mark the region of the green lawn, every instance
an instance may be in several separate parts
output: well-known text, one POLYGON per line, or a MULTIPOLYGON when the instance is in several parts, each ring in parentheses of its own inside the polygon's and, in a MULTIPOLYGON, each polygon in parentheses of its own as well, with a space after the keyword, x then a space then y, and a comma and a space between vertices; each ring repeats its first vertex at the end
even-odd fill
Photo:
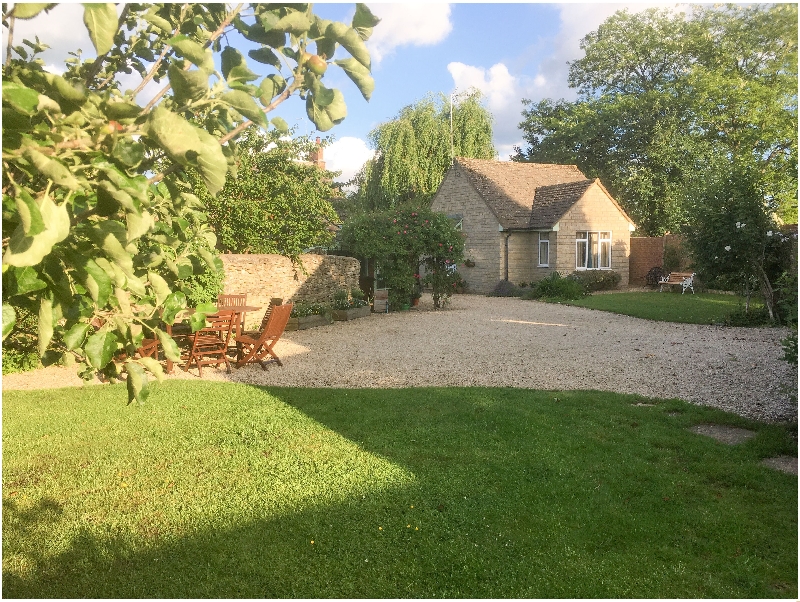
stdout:
POLYGON ((126 406, 124 386, 3 393, 3 597, 173 598, 284 597, 745 598, 798 597, 797 478, 760 465, 762 457, 797 453, 790 427, 755 423, 733 415, 676 401, 650 401, 654 407, 636 406, 643 397, 595 392, 553 392, 498 388, 437 388, 386 390, 270 389, 238 384, 176 381, 159 384, 145 406, 126 406), (688 426, 711 421, 756 429, 757 437, 733 448, 687 430, 688 426))
MULTIPOLYGON (((562 302, 567 304, 652 320, 683 323, 705 324, 722 323, 729 314, 745 309, 745 299, 737 295, 715 294, 709 293, 685 294, 663 291, 665 292, 615 292, 607 294, 595 294, 576 301, 562 302)), ((751 300, 751 310, 758 310, 764 307, 762 303, 751 300)))

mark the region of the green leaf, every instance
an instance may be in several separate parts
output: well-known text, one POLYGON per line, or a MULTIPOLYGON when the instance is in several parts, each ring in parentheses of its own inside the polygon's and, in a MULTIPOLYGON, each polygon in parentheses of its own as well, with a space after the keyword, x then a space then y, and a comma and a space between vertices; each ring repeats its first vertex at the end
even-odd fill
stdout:
POLYGON ((142 365, 134 361, 128 361, 125 365, 127 376, 126 382, 127 386, 129 404, 135 399, 138 403, 144 403, 149 394, 148 379, 145 371, 142 365))
POLYGON ((96 262, 90 258, 86 258, 83 264, 76 263, 76 267, 83 272, 83 281, 93 300, 97 303, 98 307, 105 307, 112 292, 113 288, 111 279, 104 269, 96 262))
POLYGON ((153 272, 148 272, 148 278, 151 286, 156 297, 156 301, 157 305, 162 305, 171 292, 169 285, 161 276, 153 272))
POLYGON ((110 51, 114 44, 114 38, 118 29, 118 18, 114 3, 84 3, 84 22, 88 30, 92 42, 97 52, 98 56, 104 55, 110 51))
POLYGON ((54 329, 53 301, 45 297, 41 298, 38 316, 38 338, 37 342, 39 357, 43 356, 49 345, 53 335, 54 329))
POLYGON ((116 188, 113 183, 104 180, 104 181, 99 182, 98 191, 98 197, 101 192, 103 192, 107 195, 106 199, 112 199, 121 207, 127 211, 133 213, 140 213, 140 207, 138 201, 135 201, 126 191, 116 188))
POLYGON ((85 340, 87 335, 91 328, 90 324, 79 322, 71 327, 64 335, 63 339, 67 349, 72 350, 80 348, 85 340))
POLYGON ((74 85, 61 76, 48 73, 44 76, 48 82, 63 99, 79 104, 85 103, 88 98, 82 85, 78 84, 74 85))
POLYGON ((374 16, 366 4, 361 3, 357 3, 355 15, 352 22, 352 28, 356 30, 362 40, 367 41, 372 34, 372 30, 380 21, 380 19, 374 16))
POLYGON ((154 11, 156 9, 152 9, 146 13, 141 15, 144 20, 153 25, 164 33, 169 35, 173 29, 170 23, 165 19, 157 15, 154 11))
POLYGON ((247 39, 273 48, 280 48, 286 45, 286 32, 272 29, 268 30, 261 24, 257 24, 249 28, 250 29, 244 35, 247 39))
POLYGON ((43 289, 47 287, 47 283, 39 278, 37 271, 31 267, 28 266, 21 268, 10 267, 8 271, 4 276, 3 284, 4 288, 3 292, 4 296, 11 297, 21 295, 27 295, 32 292, 43 289))
POLYGON ((329 130, 335 125, 339 123, 346 117, 347 111, 342 93, 338 90, 333 90, 333 98, 326 106, 317 106, 314 94, 309 93, 306 100, 306 109, 308 117, 316 126, 319 131, 323 132, 329 130))
POLYGON ((331 38, 323 37, 316 40, 316 54, 323 58, 330 59, 335 55, 337 44, 336 40, 331 38))
POLYGON ((229 86, 231 86, 238 82, 244 83, 258 79, 260 76, 252 71, 245 65, 240 65, 231 69, 228 75, 227 81, 229 86))
POLYGON ((187 59, 200 68, 210 73, 214 71, 213 55, 210 49, 206 49, 200 44, 190 39, 184 35, 179 35, 170 39, 168 42, 175 50, 179 55, 187 59))
POLYGON ((180 350, 176 342, 165 332, 159 328, 155 328, 154 331, 164 351, 165 357, 173 362, 177 362, 181 360, 181 355, 180 350))
POLYGON ((274 117, 270 122, 276 129, 279 132, 286 135, 289 131, 289 126, 287 122, 283 118, 279 117, 274 117))
POLYGON ((139 116, 143 109, 134 103, 125 101, 108 101, 105 106, 105 113, 108 118, 112 120, 133 119, 139 116))
POLYGON ((150 113, 145 130, 147 136, 161 146, 173 160, 184 166, 194 165, 198 167, 200 174, 210 193, 214 195, 223 187, 227 171, 227 161, 217 140, 207 132, 190 124, 182 117, 165 108, 159 106, 150 113))
POLYGON ((231 46, 226 46, 221 53, 220 57, 221 61, 221 70, 223 78, 227 80, 230 72, 235 67, 245 64, 244 58, 240 51, 231 46))
POLYGON ((270 65, 280 69, 281 65, 279 57, 276 54, 271 48, 264 46, 263 47, 253 50, 248 51, 248 56, 260 63, 270 65))
POLYGON ((237 90, 225 93, 220 96, 220 100, 228 104, 246 117, 258 124, 263 126, 267 126, 267 120, 264 113, 251 96, 244 92, 237 90))
POLYGON ((371 75, 369 69, 363 66, 360 62, 353 58, 340 60, 333 62, 341 67, 358 88, 365 100, 369 101, 375 86, 374 80, 371 75))
POLYGON ((163 368, 161 364, 157 359, 150 357, 146 357, 142 358, 138 358, 136 361, 143 366, 156 377, 159 382, 163 382, 164 375, 163 368))
POLYGON ((149 232, 155 223, 152 216, 148 211, 143 211, 139 214, 133 213, 126 213, 127 237, 127 242, 133 241, 143 236, 149 232))
POLYGON ((2 309, 2 335, 3 341, 12 332, 16 323, 16 313, 13 307, 9 304, 3 302, 2 309))
POLYGON ((167 324, 173 324, 177 313, 186 308, 186 297, 184 293, 178 291, 172 293, 165 298, 162 317, 162 321, 167 324))
POLYGON ((176 65, 172 64, 168 68, 168 75, 170 83, 174 91, 174 95, 175 101, 179 104, 184 104, 189 100, 196 101, 202 99, 208 91, 209 72, 201 69, 187 71, 182 69, 176 65))
POLYGON ((261 83, 259 87, 261 92, 259 99, 265 107, 270 104, 273 98, 274 98, 286 89, 286 83, 283 77, 277 74, 273 74, 266 77, 261 83))
POLYGON ((341 23, 335 22, 330 25, 326 31, 326 37, 335 40, 340 44, 357 60, 366 68, 370 70, 371 64, 369 53, 362 39, 354 29, 348 27, 341 23))
POLYGON ((30 146, 24 150, 24 155, 38 171, 58 185, 66 187, 74 191, 81 187, 76 177, 61 163, 44 155, 30 146))
POLYGON ((139 165, 144 159, 145 146, 141 143, 129 140, 120 140, 114 147, 112 153, 112 157, 117 160, 125 166, 133 168, 139 165))
POLYGON ((38 205, 28 192, 22 188, 17 188, 15 197, 14 198, 17 210, 25 235, 29 236, 33 236, 43 232, 46 228, 38 205))
POLYGON ((10 81, 4 80, 2 83, 2 98, 3 104, 8 106, 20 113, 27 115, 34 115, 38 110, 39 98, 39 94, 35 91, 23 85, 10 81))
POLYGON ((22 19, 30 19, 34 17, 44 10, 48 10, 56 5, 55 3, 17 3, 14 7, 13 15, 17 18, 22 19))
POLYGON ((3 257, 3 263, 18 267, 33 266, 41 262, 43 258, 51 252, 53 245, 65 239, 69 235, 70 221, 69 213, 65 203, 58 207, 49 196, 43 198, 39 204, 39 208, 46 230, 34 236, 26 236, 21 224, 13 232, 3 257))
POLYGON ((290 12, 279 20, 272 28, 274 30, 284 31, 296 35, 306 32, 311 28, 311 21, 305 13, 301 12, 290 12))
POLYGON ((117 336, 115 332, 111 331, 105 331, 103 332, 98 332, 89 337, 84 348, 87 358, 92 367, 99 370, 105 367, 112 359, 117 347, 117 336))

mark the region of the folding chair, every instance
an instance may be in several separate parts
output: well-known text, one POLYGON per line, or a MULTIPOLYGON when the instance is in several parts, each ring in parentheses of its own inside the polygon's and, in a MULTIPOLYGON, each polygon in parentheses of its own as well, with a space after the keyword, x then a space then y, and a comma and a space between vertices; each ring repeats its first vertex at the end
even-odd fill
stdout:
POLYGON ((264 357, 269 356, 281 367, 282 363, 273 350, 275 345, 283 334, 294 304, 288 304, 271 306, 271 310, 264 329, 255 337, 242 334, 236 341, 237 351, 237 368, 241 367, 248 363, 258 362, 265 371, 267 369, 264 357))
POLYGON ((274 307, 283 303, 283 298, 272 297, 262 319, 261 325, 258 330, 242 331, 241 330, 240 335, 246 335, 252 338, 258 338, 266 327, 273 308, 274 307))
POLYGON ((236 311, 222 309, 218 313, 207 315, 206 319, 209 325, 203 328, 192 335, 192 346, 185 358, 186 362, 183 366, 183 371, 188 371, 193 361, 198 368, 199 377, 202 377, 202 365, 218 365, 225 362, 227 373, 231 372, 230 364, 226 354, 235 319, 239 315, 236 311))

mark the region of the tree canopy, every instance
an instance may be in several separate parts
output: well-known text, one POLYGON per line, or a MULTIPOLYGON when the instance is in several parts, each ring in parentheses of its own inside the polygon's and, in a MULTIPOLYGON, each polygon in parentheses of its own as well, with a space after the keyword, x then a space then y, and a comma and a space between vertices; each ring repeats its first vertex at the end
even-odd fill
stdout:
MULTIPOLYGON (((342 69, 368 100, 374 86, 366 42, 378 21, 364 4, 358 4, 351 25, 322 19, 306 4, 126 4, 119 15, 114 3, 84 4, 84 21, 98 57, 84 60, 77 51, 68 59, 64 76, 47 72, 39 55, 46 47, 44 40, 13 40, 14 20, 34 18, 54 5, 19 3, 3 14, 3 24, 8 30, 9 52, 2 71, 3 146, 3 339, 13 332, 19 310, 38 315, 38 350, 44 362, 78 363, 80 375, 126 380, 130 400, 147 396, 147 370, 160 377, 161 368, 153 358, 134 358, 144 338, 158 338, 168 358, 179 360, 179 349, 159 324, 172 322, 187 303, 179 282, 222 265, 213 252, 217 240, 206 221, 205 206, 193 192, 186 170, 194 169, 212 197, 222 189, 237 157, 236 138, 251 125, 287 130, 284 120, 266 116, 294 94, 304 98, 307 114, 321 132, 329 129, 347 116, 342 93, 323 84, 323 75, 332 64, 342 69), (151 80, 164 85, 142 107, 138 95, 151 80), (245 55, 230 44, 238 35, 257 45, 245 55), (135 72, 142 78, 132 89, 122 89, 119 76, 135 72), (332 60, 339 47, 350 57, 332 60)), ((201 327, 213 306, 199 306, 191 321, 194 329, 201 327)))
POLYGON ((229 175, 223 188, 216 196, 211 195, 198 177, 193 178, 194 192, 205 204, 209 223, 216 233, 219 250, 237 253, 277 253, 296 260, 305 249, 326 244, 334 240, 328 225, 339 220, 329 200, 340 193, 331 185, 335 173, 321 169, 307 160, 316 150, 316 143, 307 137, 292 138, 274 130, 266 132, 250 129, 245 132, 238 142, 239 151, 235 173, 229 175))
POLYGON ((687 220, 686 197, 703 180, 714 156, 751 163, 756 169, 746 173, 760 173, 758 187, 774 202, 778 215, 786 221, 797 221, 797 6, 792 4, 758 5, 693 6, 688 16, 654 8, 633 15, 626 10, 618 12, 580 42, 586 56, 570 64, 569 82, 580 94, 575 102, 546 99, 536 103, 526 99, 521 126, 528 146, 518 150, 516 160, 543 162, 575 162, 589 177, 600 177, 645 234, 656 235, 668 230, 677 232, 687 220))
POLYGON ((448 98, 443 95, 436 97, 430 96, 414 104, 404 107, 394 119, 380 125, 370 132, 370 143, 376 151, 376 157, 366 163, 353 182, 358 188, 351 200, 363 211, 389 210, 412 200, 419 207, 427 205, 434 195, 451 163, 452 156, 492 159, 497 156, 492 141, 492 116, 482 104, 480 93, 474 90, 457 98, 452 107, 452 154, 451 149, 451 107, 448 98))

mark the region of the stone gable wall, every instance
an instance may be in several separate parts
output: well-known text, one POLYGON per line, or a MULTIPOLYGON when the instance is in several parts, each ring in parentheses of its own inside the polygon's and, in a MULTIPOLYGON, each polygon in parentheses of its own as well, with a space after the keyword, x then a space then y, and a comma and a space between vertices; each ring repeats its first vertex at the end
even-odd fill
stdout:
POLYGON ((470 182, 466 173, 456 165, 448 171, 432 203, 432 210, 450 215, 457 214, 462 215, 463 232, 466 236, 465 241, 465 258, 474 260, 475 267, 458 266, 459 272, 465 280, 467 293, 489 293, 503 277, 503 248, 502 235, 499 231, 499 223, 470 182))
POLYGON ((299 257, 308 274, 303 273, 299 267, 295 268, 287 257, 273 254, 222 254, 221 258, 224 265, 225 274, 223 292, 227 294, 247 293, 248 305, 259 306, 264 310, 248 313, 246 317, 246 328, 259 326, 271 298, 280 296, 285 302, 296 301, 332 302, 335 290, 357 288, 359 284, 360 262, 356 258, 330 255, 303 254, 299 257))
POLYGON ((621 274, 620 288, 628 286, 629 278, 630 236, 629 223, 601 188, 596 184, 591 186, 581 198, 559 221, 559 230, 557 234, 557 258, 556 269, 563 274, 572 273, 576 268, 576 248, 575 235, 577 231, 612 231, 612 248, 611 269, 621 274))

